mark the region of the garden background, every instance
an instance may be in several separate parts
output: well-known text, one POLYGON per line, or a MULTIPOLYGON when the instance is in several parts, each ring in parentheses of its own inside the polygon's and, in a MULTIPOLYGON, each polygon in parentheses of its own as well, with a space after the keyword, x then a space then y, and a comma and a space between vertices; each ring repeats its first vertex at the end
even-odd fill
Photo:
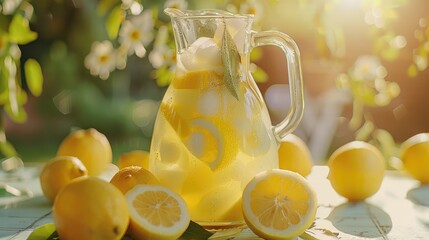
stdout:
MULTIPOLYGON (((171 78, 175 63, 174 42, 169 19, 162 11, 166 6, 187 9, 217 8, 237 13, 255 14, 255 30, 277 29, 290 35, 300 47, 307 106, 303 121, 296 132, 311 146, 321 144, 316 135, 329 136, 327 148, 312 150, 321 164, 333 149, 353 139, 368 141, 379 146, 393 167, 398 144, 417 133, 429 131, 428 93, 429 85, 429 3, 425 0, 288 0, 253 1, 249 0, 209 1, 170 0, 166 1, 122 0, 0 0, 0 102, 1 110, 0 149, 4 157, 17 154, 25 161, 44 161, 54 156, 61 141, 71 130, 78 128, 95 128, 107 136, 112 146, 115 160, 123 152, 136 149, 149 150, 153 125, 159 104, 171 78), (331 135, 316 130, 330 129, 331 135), (323 124, 314 128, 316 122, 323 124)), ((287 110, 286 95, 278 93, 287 81, 287 72, 277 50, 266 47, 253 51, 252 56, 254 75, 267 102, 274 124, 287 110)))

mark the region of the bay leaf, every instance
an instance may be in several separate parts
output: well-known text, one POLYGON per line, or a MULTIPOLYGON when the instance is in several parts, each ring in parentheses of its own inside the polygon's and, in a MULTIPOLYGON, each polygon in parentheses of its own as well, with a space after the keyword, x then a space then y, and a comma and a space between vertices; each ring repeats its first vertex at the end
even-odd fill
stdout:
POLYGON ((231 94, 238 100, 239 100, 238 94, 239 86, 240 55, 239 55, 237 47, 234 42, 226 27, 226 24, 225 24, 223 36, 222 38, 221 53, 222 62, 224 66, 224 73, 223 78, 225 85, 231 94))

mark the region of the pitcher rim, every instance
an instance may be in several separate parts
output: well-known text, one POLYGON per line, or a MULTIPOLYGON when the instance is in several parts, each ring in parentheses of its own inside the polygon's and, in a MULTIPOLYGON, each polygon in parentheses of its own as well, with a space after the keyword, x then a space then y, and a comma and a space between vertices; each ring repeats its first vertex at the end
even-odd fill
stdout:
MULTIPOLYGON (((168 9, 164 9, 164 13, 172 19, 203 19, 212 18, 219 19, 240 19, 251 20, 254 18, 254 14, 233 14, 226 11, 222 11, 214 9, 189 10, 182 11, 178 10, 184 15, 177 15, 169 14, 167 10, 172 8, 166 8, 168 9), (191 12, 193 12, 196 14, 191 15, 191 12), (224 15, 220 14, 224 12, 224 15)), ((173 9, 176 10, 178 9, 173 9)))

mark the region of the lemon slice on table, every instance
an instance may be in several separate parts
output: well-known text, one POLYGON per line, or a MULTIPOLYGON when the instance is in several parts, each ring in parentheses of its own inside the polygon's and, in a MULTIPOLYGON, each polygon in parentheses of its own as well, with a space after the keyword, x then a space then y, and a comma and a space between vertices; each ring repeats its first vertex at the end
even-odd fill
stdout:
POLYGON ((208 119, 202 118, 191 120, 191 133, 187 139, 185 139, 185 143, 189 151, 197 158, 208 165, 213 171, 221 169, 231 163, 238 151, 238 142, 233 128, 225 121, 220 118, 212 118, 208 119))
POLYGON ((251 230, 258 235, 266 239, 291 239, 300 235, 313 223, 315 217, 317 206, 317 197, 315 192, 306 179, 297 173, 291 171, 278 169, 272 169, 257 174, 248 184, 243 192, 242 203, 244 219, 251 230))
POLYGON ((188 209, 183 199, 171 190, 163 186, 147 185, 138 185, 128 192, 125 196, 130 212, 130 223, 128 231, 131 236, 136 239, 177 239, 185 232, 190 223, 190 217, 188 209))

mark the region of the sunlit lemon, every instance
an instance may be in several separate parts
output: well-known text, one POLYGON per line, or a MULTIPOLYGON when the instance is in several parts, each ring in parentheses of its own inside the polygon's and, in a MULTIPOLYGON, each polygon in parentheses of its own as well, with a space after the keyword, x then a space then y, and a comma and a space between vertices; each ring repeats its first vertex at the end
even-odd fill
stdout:
POLYGON ((242 203, 244 219, 251 230, 259 236, 266 239, 292 239, 300 235, 311 226, 315 217, 317 206, 317 197, 315 192, 306 179, 299 174, 291 171, 279 169, 272 169, 257 174, 248 184, 244 190, 242 198, 242 203))
POLYGON ((117 162, 119 169, 130 166, 138 166, 142 167, 146 169, 149 169, 149 156, 150 156, 149 152, 142 150, 134 150, 127 152, 123 153, 119 156, 118 163, 117 162))
POLYGON ((368 143, 360 141, 352 141, 342 146, 333 152, 328 161, 329 171, 328 179, 330 180, 332 186, 336 192, 351 201, 361 201, 375 194, 379 189, 383 179, 386 166, 384 158, 381 152, 374 146, 368 143))
POLYGON ((230 164, 234 159, 238 151, 238 139, 235 131, 227 121, 217 117, 212 117, 210 118, 198 118, 191 121, 191 133, 188 137, 184 139, 185 144, 190 152, 197 158, 208 165, 213 170, 219 170, 230 164))
POLYGON ((304 141, 297 136, 293 134, 289 134, 281 140, 280 145, 278 150, 279 160, 279 168, 281 169, 290 170, 298 173, 303 176, 307 176, 311 172, 313 165, 311 154, 307 146, 304 141))
POLYGON ((93 128, 88 129, 82 129, 71 132, 61 143, 59 147, 57 152, 57 156, 74 156, 80 159, 87 169, 90 176, 96 176, 102 173, 108 166, 112 161, 112 151, 111 146, 106 136, 102 133, 93 128))
POLYGON ((400 157, 403 163, 404 168, 410 175, 410 176, 424 184, 429 184, 429 133, 421 133, 413 136, 402 143, 401 148, 401 152, 400 157))
POLYGON ((43 193, 49 200, 53 203, 56 196, 59 191, 66 185, 71 182, 75 178, 88 175, 88 172, 86 168, 83 164, 78 158, 70 156, 57 156, 49 161, 44 165, 42 170, 40 174, 40 182, 43 193))
POLYGON ((126 231, 129 223, 129 213, 127 203, 124 196, 115 186, 96 177, 81 177, 74 180, 64 187, 57 195, 53 208, 53 216, 56 229, 61 239, 67 240, 70 239, 107 239, 118 240, 122 238, 126 231))
POLYGON ((113 176, 110 182, 114 185, 125 195, 129 190, 133 188, 139 184, 146 184, 155 185, 160 183, 155 176, 145 168, 137 166, 130 166, 121 169, 113 176))
POLYGON ((131 236, 136 239, 155 239, 159 240, 168 239, 177 239, 185 232, 190 223, 190 217, 187 206, 181 197, 166 187, 151 185, 138 185, 125 195, 130 212, 130 223, 128 231, 131 236))

